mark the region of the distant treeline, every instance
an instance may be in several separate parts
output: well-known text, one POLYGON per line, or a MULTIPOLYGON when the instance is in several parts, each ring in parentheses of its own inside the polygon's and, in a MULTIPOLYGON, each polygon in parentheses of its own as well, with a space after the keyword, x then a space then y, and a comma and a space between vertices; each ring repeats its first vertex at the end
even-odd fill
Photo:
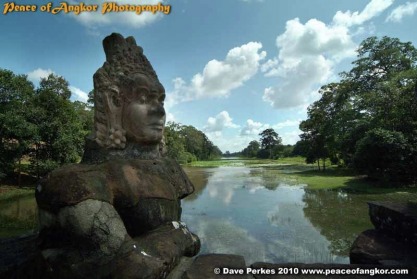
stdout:
POLYGON ((244 157, 249 158, 272 159, 277 159, 282 157, 286 157, 297 156, 293 154, 294 146, 290 145, 283 145, 281 138, 275 130, 271 128, 266 129, 259 134, 260 138, 260 141, 255 140, 251 141, 246 148, 239 152, 231 153, 226 151, 224 155, 226 157, 244 157))
POLYGON ((190 125, 183 125, 173 122, 168 122, 164 130, 166 148, 168 156, 175 159, 181 163, 187 163, 199 160, 209 160, 219 158, 222 156, 222 151, 209 140, 203 132, 190 125))

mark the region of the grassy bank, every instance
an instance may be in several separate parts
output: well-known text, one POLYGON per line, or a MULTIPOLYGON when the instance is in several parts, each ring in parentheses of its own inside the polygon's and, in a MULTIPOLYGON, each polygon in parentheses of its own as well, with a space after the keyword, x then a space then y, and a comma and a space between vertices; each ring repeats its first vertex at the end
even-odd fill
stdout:
POLYGON ((22 187, 18 187, 17 178, 7 178, 1 181, 0 182, 0 201, 10 200, 25 196, 34 195, 35 187, 37 179, 35 177, 31 176, 26 173, 22 173, 20 179, 21 184, 19 185, 22 187))
POLYGON ((348 169, 335 166, 328 165, 325 171, 320 170, 320 172, 314 164, 306 164, 304 157, 290 157, 286 158, 281 158, 277 160, 245 159, 238 158, 234 159, 207 161, 198 161, 190 163, 186 166, 201 167, 234 167, 239 166, 272 168, 287 178, 300 184, 306 184, 309 189, 326 189, 330 190, 343 189, 352 193, 375 194, 398 193, 406 193, 411 194, 410 198, 417 200, 417 188, 411 187, 395 185, 397 187, 390 187, 390 185, 382 185, 376 181, 372 181, 363 176, 359 175, 348 169))
POLYGON ((15 186, 5 185, 0 185, 0 201, 11 200, 26 196, 34 195, 35 191, 34 188, 30 187, 25 187, 19 188, 15 186))
POLYGON ((0 185, 0 238, 7 238, 30 233, 37 229, 38 224, 37 217, 37 208, 34 194, 35 192, 34 187, 24 187, 20 188, 13 185, 4 185, 0 185))
POLYGON ((209 167, 232 166, 250 166, 257 167, 255 166, 276 165, 306 165, 303 157, 288 157, 286 158, 281 158, 277 160, 266 159, 238 158, 223 159, 207 161, 195 161, 185 165, 187 166, 198 167, 209 167))

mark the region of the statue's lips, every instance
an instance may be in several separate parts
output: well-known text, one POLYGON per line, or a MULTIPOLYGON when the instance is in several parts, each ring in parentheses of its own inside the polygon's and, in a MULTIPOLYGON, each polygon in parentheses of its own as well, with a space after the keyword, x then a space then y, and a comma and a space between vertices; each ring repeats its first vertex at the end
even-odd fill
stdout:
POLYGON ((149 128, 157 130, 163 130, 164 125, 163 124, 155 123, 153 124, 148 125, 149 128))

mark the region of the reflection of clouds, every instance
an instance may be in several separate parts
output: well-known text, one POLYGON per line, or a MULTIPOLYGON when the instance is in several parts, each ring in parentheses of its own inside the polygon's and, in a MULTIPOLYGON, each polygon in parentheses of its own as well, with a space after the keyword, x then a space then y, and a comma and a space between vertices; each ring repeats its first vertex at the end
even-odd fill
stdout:
POLYGON ((250 193, 253 194, 258 190, 263 189, 264 189, 264 187, 260 185, 253 185, 249 190, 250 193))
MULTIPOLYGON (((338 257, 333 255, 329 249, 330 243, 312 223, 305 213, 307 207, 312 206, 305 201, 308 191, 304 185, 296 184, 281 177, 278 170, 266 168, 230 167, 204 169, 207 174, 207 183, 198 198, 191 201, 184 200, 183 207, 183 219, 188 225, 191 231, 196 233, 202 239, 202 246, 201 253, 231 253, 243 255, 248 264, 258 261, 282 263, 289 262, 301 262, 348 263, 348 258, 344 256, 338 257), (275 188, 264 188, 269 184, 275 188)), ((325 214, 319 212, 316 218, 323 218, 325 214)), ((321 199, 315 199, 312 204, 321 203, 321 199)))
POLYGON ((337 193, 338 198, 341 200, 348 200, 348 194, 346 192, 340 191, 337 193))
POLYGON ((265 255, 265 245, 255 238, 246 230, 233 224, 231 221, 223 219, 211 219, 209 220, 199 220, 195 233, 200 237, 203 246, 201 253, 214 253, 237 254, 244 256, 245 259, 248 264, 258 261, 266 261, 267 259, 265 255))
POLYGON ((293 185, 288 185, 288 182, 277 170, 260 168, 234 167, 218 167, 211 175, 208 180, 206 188, 210 197, 219 199, 226 205, 230 204, 237 189, 243 188, 249 191, 249 193, 253 194, 260 190, 265 189, 274 190, 280 187, 289 187, 286 191, 297 191, 298 188, 293 185))
POLYGON ((248 176, 249 174, 249 168, 231 167, 219 167, 215 173, 209 178, 206 188, 210 197, 220 199, 225 205, 229 205, 231 203, 235 190, 239 188, 248 186, 252 187, 257 184, 250 183, 248 184, 244 183, 249 179, 252 179, 248 176))

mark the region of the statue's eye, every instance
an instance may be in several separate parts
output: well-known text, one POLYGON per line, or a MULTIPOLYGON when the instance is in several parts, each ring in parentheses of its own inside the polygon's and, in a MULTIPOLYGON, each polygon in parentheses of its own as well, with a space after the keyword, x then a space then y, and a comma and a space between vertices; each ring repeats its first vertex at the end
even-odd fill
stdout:
POLYGON ((165 98, 165 94, 164 94, 160 95, 160 97, 158 98, 158 102, 162 103, 163 105, 165 98))
POLYGON ((147 100, 146 95, 142 94, 141 94, 138 96, 138 100, 140 104, 146 104, 147 100))
POLYGON ((148 97, 147 97, 149 94, 149 90, 145 88, 141 88, 137 93, 137 99, 140 104, 146 104, 147 102, 148 97))

